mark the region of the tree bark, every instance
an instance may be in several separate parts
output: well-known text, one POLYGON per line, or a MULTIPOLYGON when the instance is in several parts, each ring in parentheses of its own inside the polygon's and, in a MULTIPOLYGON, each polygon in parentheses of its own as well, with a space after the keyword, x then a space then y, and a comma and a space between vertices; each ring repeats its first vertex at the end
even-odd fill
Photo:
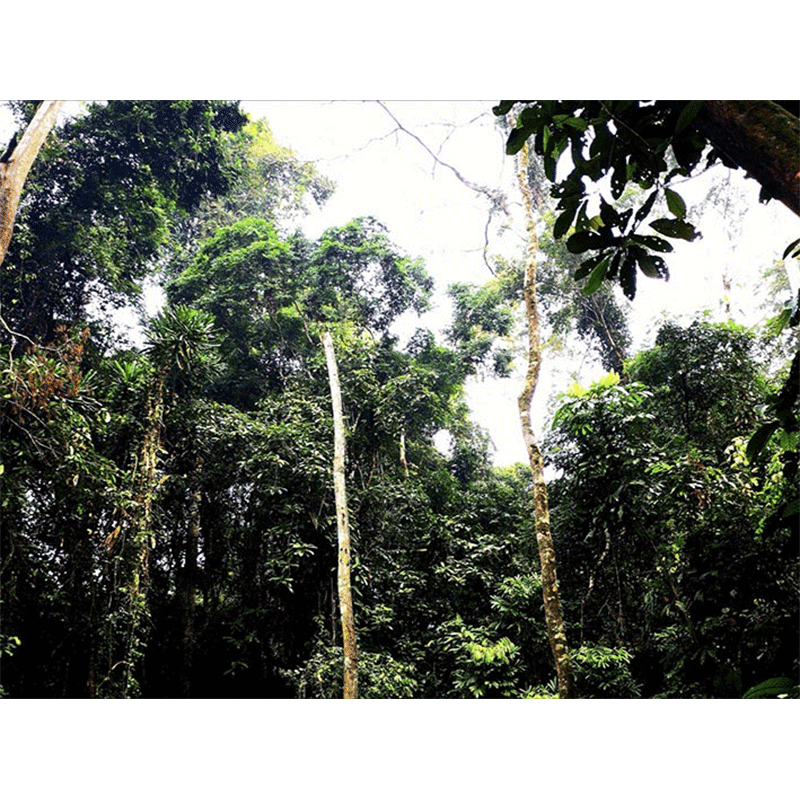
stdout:
MULTIPOLYGON (((155 543, 153 527, 153 504, 158 484, 157 474, 164 412, 164 394, 163 375, 159 373, 148 390, 147 405, 147 416, 143 438, 132 478, 134 507, 129 534, 123 538, 122 557, 124 565, 122 611, 125 618, 121 659, 110 669, 109 676, 114 694, 123 698, 134 697, 139 691, 135 673, 144 656, 148 621, 149 559, 151 550, 155 543), (116 666, 124 667, 121 684, 111 675, 116 666)), ((112 650, 118 643, 111 641, 112 650)))
POLYGON ((527 143, 517 155, 517 177, 526 213, 527 241, 524 294, 528 333, 529 361, 523 390, 518 399, 518 407, 523 437, 528 455, 532 478, 536 536, 541 568, 541 579, 548 636, 555 663, 560 698, 571 698, 574 693, 574 677, 559 599, 555 552, 551 536, 547 487, 544 477, 543 458, 534 433, 531 421, 531 403, 537 384, 542 360, 536 290, 536 278, 538 247, 531 193, 527 180, 527 143))
POLYGON ((766 189, 770 196, 781 201, 800 217, 800 120, 788 111, 773 101, 737 101, 705 101, 696 121, 696 127, 712 144, 744 169, 766 189))
POLYGON ((43 101, 39 106, 34 117, 26 129, 21 139, 14 148, 6 161, 0 163, 0 264, 2 264, 10 242, 17 210, 24 183, 31 166, 47 135, 54 125, 64 101, 43 101))
POLYGON ((350 554, 351 550, 345 476, 345 433, 339 377, 334 347, 330 333, 326 331, 323 336, 323 342, 329 377, 334 426, 334 444, 333 477, 335 501, 337 514, 338 548, 338 585, 339 601, 342 629, 344 664, 344 699, 358 699, 358 656, 352 599, 350 575, 350 554))
POLYGON ((201 487, 203 459, 196 455, 193 472, 193 486, 190 493, 188 535, 186 545, 184 572, 183 601, 183 654, 182 677, 184 697, 191 697, 194 646, 197 580, 197 565, 201 522, 200 511, 202 496, 201 487))

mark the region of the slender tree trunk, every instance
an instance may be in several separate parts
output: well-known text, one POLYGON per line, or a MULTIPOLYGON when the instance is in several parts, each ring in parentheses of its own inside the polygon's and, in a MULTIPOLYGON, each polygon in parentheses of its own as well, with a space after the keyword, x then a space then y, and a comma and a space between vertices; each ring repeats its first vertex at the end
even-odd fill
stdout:
POLYGON ((409 469, 407 460, 406 456, 405 433, 406 432, 402 431, 400 437, 400 443, 399 460, 403 468, 405 478, 409 478, 409 469))
MULTIPOLYGON (((133 478, 133 488, 135 507, 129 536, 125 537, 122 551, 124 595, 122 610, 124 620, 122 656, 111 668, 111 674, 117 666, 123 667, 123 679, 115 692, 127 699, 138 693, 138 685, 135 675, 135 669, 144 656, 148 612, 147 597, 149 586, 149 554, 154 544, 153 519, 153 503, 157 487, 157 472, 164 410, 163 391, 163 376, 158 374, 149 390, 146 425, 137 465, 133 478)), ((110 674, 112 687, 118 682, 110 674)), ((114 649, 117 642, 111 641, 111 645, 114 649)))
POLYGON ((185 697, 191 697, 193 656, 194 646, 197 575, 197 561, 199 548, 201 491, 200 486, 202 471, 202 457, 196 456, 193 472, 194 485, 190 493, 188 537, 186 545, 184 571, 183 624, 183 663, 182 667, 183 691, 185 697))
POLYGON ((23 186, 29 170, 47 135, 54 125, 64 101, 43 101, 39 106, 34 117, 29 124, 20 140, 9 154, 5 161, 0 162, 0 265, 4 259, 10 242, 17 210, 23 186))
POLYGON ((556 569, 556 558, 551 535, 547 486, 544 478, 543 459, 531 424, 531 403, 538 381, 542 357, 536 291, 536 279, 538 247, 532 199, 527 179, 527 144, 517 156, 517 177, 526 213, 527 241, 524 294, 528 332, 529 362, 523 390, 518 399, 518 406, 523 438, 527 449, 532 477, 536 535, 541 567, 541 579, 548 636, 555 663, 560 698, 568 698, 574 695, 574 677, 561 610, 556 569))
POLYGON ((334 425, 334 449, 333 472, 335 501, 337 513, 338 547, 338 585, 339 601, 342 625, 344 664, 344 699, 358 699, 358 655, 353 610, 350 576, 350 539, 345 477, 345 432, 338 370, 333 342, 330 333, 326 331, 323 336, 323 343, 329 376, 334 425))

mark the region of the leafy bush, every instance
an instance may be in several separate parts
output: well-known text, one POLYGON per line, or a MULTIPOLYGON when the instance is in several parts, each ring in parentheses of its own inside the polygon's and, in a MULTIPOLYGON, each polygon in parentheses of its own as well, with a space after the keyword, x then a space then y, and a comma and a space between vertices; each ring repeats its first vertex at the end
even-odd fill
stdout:
POLYGON ((442 649, 453 658, 453 684, 457 697, 492 698, 517 696, 519 647, 505 636, 495 640, 485 628, 469 629, 457 614, 454 620, 442 626, 444 635, 441 640, 442 649))
MULTIPOLYGON (((361 699, 412 698, 417 685, 412 666, 402 664, 387 654, 379 653, 360 652, 358 668, 358 692, 361 699)), ((283 676, 293 685, 298 698, 337 699, 343 696, 343 652, 341 647, 319 645, 304 666, 294 670, 282 671, 283 676)))
POLYGON ((630 672, 629 665, 633 656, 623 648, 610 648, 602 646, 584 646, 572 652, 572 659, 580 698, 626 699, 639 698, 641 689, 634 680, 630 672))

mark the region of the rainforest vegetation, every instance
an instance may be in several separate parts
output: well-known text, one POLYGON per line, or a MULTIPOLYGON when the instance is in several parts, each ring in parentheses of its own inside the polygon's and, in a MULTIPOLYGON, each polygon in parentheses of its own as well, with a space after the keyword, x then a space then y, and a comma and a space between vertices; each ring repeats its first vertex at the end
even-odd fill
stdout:
MULTIPOLYGON (((798 174, 797 108, 789 101, 746 110, 693 103, 501 103, 494 109, 522 178, 532 220, 527 255, 495 261, 484 285, 451 280, 452 316, 441 333, 421 326, 402 336, 397 321, 426 312, 435 286, 422 260, 396 244, 381 221, 366 215, 308 238, 297 225, 306 203, 326 204, 335 186, 233 102, 93 102, 48 132, 26 176, 2 265, 0 352, 1 379, 0 693, 7 698, 685 698, 797 697, 800 668, 798 613, 798 293, 783 267, 799 257, 798 242, 781 242, 771 307, 758 327, 698 318, 688 325, 664 318, 652 346, 634 353, 627 315, 638 277, 667 277, 673 239, 694 240, 698 232, 676 183, 717 160, 749 171, 764 187, 764 199, 792 204, 791 170, 798 174), (590 385, 563 386, 540 443, 543 470, 538 479, 528 464, 493 466, 489 435, 470 419, 464 387, 471 378, 509 375, 525 364, 534 287, 538 325, 550 339, 571 333, 608 371, 590 385), (337 368, 346 445, 342 477, 346 498, 335 492, 333 374, 322 343, 328 336, 337 368), (348 581, 355 638, 349 642, 342 625, 342 498, 346 504, 348 581), (793 166, 783 151, 747 162, 758 136, 787 142, 793 166), (160 287, 165 302, 149 317, 141 302, 144 287, 160 287), (127 337, 118 319, 134 309, 142 343, 127 337), (729 118, 758 117, 745 145, 729 118), (544 569, 543 542, 552 544, 558 581, 544 569), (606 179, 610 188, 592 201, 586 185, 606 179), (552 628, 553 598, 563 619, 552 628)), ((11 102, 20 143, 38 108, 34 101, 11 102)), ((15 163, 12 141, 0 166, 15 163)))

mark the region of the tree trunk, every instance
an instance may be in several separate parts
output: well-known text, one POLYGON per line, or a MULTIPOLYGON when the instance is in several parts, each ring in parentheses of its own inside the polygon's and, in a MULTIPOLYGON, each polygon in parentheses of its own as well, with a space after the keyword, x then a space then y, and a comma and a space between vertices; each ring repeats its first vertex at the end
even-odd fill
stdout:
POLYGON ((0 264, 2 264, 10 242, 17 210, 23 186, 29 170, 47 135, 54 125, 64 101, 43 101, 39 106, 34 117, 26 129, 21 139, 8 156, 7 160, 0 162, 0 264))
POLYGON ((122 541, 122 601, 121 613, 124 620, 122 631, 123 642, 110 641, 113 653, 121 643, 121 658, 110 668, 109 677, 113 696, 129 698, 140 693, 135 673, 144 656, 148 618, 149 556, 155 541, 153 526, 153 505, 158 483, 157 474, 164 412, 163 375, 158 374, 148 390, 147 415, 144 434, 132 480, 134 508, 129 533, 122 541), (122 678, 119 682, 113 673, 117 666, 123 667, 122 678))
POLYGON ((184 697, 190 697, 192 689, 192 675, 195 627, 196 594, 197 586, 197 564, 199 545, 200 524, 201 486, 203 461, 201 457, 197 456, 194 463, 193 476, 194 485, 191 490, 189 505, 189 516, 188 535, 186 543, 184 571, 183 602, 183 651, 182 680, 184 697))
POLYGON ((323 336, 323 343, 329 376, 334 426, 334 449, 333 474, 335 501, 337 513, 338 547, 338 588, 343 640, 344 668, 344 699, 358 699, 358 657, 352 600, 350 576, 350 539, 345 477, 345 432, 338 370, 333 342, 330 333, 326 331, 323 336))
POLYGON ((547 488, 543 472, 543 458, 535 437, 531 420, 531 403, 537 384, 542 360, 536 290, 536 261, 538 249, 532 198, 527 179, 527 143, 517 155, 517 177, 526 213, 527 241, 524 293, 528 332, 529 359, 524 388, 518 399, 518 407, 523 436, 528 454, 533 486, 535 529, 541 566, 541 579, 548 636, 555 663, 560 698, 571 698, 574 693, 574 677, 559 599, 555 552, 551 536, 547 488))
POLYGON ((696 121, 696 127, 712 144, 744 169, 763 186, 770 196, 781 201, 796 214, 800 215, 800 119, 773 101, 737 101, 705 101, 696 121))

